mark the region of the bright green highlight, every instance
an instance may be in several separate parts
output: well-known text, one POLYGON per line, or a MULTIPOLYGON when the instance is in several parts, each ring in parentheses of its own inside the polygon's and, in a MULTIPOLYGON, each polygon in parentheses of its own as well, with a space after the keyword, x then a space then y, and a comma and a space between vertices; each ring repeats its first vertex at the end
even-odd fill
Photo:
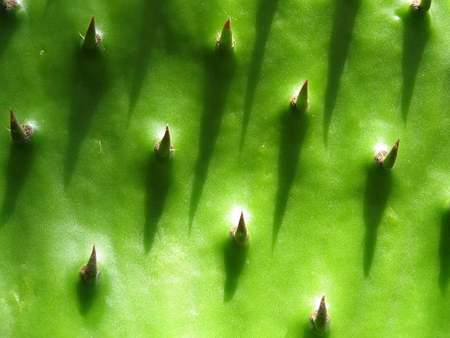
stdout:
POLYGON ((127 336, 178 337, 309 337, 312 333, 309 316, 325 293, 330 320, 329 337, 373 337, 374 332, 386 337, 442 337, 450 333, 450 256, 449 185, 448 154, 450 135, 448 56, 450 7, 436 1, 425 15, 414 15, 409 3, 394 1, 243 1, 216 2, 96 0, 76 6, 63 1, 25 1, 16 12, 0 13, 0 110, 4 127, 0 137, 0 331, 4 337, 50 336, 55 337, 127 336), (239 205, 251 215, 245 219, 252 236, 246 250, 237 250, 228 233, 237 220, 229 220, 229 211, 239 205), (401 147, 394 169, 384 171, 373 160, 374 147, 380 142, 390 145, 400 137, 401 147), (80 48, 80 37, 92 17, 105 38, 102 54, 86 53, 80 48), (35 125, 35 133, 26 148, 13 146, 9 130, 11 108, 20 122, 35 125), (94 242, 101 272, 93 290, 80 285, 79 269, 85 264, 94 242), (214 42, 226 18, 231 16, 237 47, 232 54, 217 53, 214 42), (171 157, 161 160, 153 150, 158 134, 167 123, 177 151, 171 157), (298 91, 299 79, 309 79, 309 114, 297 114, 287 102, 298 91))

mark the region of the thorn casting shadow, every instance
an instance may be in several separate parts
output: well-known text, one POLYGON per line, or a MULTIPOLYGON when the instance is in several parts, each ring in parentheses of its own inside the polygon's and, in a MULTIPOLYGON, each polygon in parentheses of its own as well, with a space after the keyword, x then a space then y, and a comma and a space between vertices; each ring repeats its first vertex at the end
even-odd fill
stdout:
POLYGON ((158 224, 163 212, 168 192, 172 179, 172 174, 173 160, 171 157, 167 158, 161 158, 155 151, 151 155, 150 160, 146 169, 147 182, 146 210, 144 232, 144 243, 145 253, 147 253, 151 250, 157 230, 158 224))
POLYGON ((238 280, 242 272, 247 260, 249 245, 245 245, 241 246, 237 244, 229 238, 224 244, 224 261, 225 273, 226 277, 224 287, 224 303, 228 302, 233 299, 234 296, 237 289, 238 280))
POLYGON ((331 34, 328 61, 328 81, 325 93, 324 110, 324 141, 327 145, 328 135, 332 115, 334 111, 340 84, 341 79, 347 59, 355 21, 359 9, 361 4, 361 0, 338 0, 336 2, 333 22, 333 26, 331 34))
POLYGON ((278 164, 278 185, 276 197, 273 224, 272 251, 275 246, 280 228, 282 224, 288 201, 291 188, 295 178, 301 149, 308 126, 308 118, 306 113, 296 111, 294 106, 282 111, 281 116, 281 129, 278 164))
POLYGON ((401 97, 401 110, 403 121, 406 123, 409 110, 414 90, 416 80, 416 76, 418 71, 426 45, 430 37, 430 18, 428 12, 425 12, 408 8, 410 9, 401 16, 404 27, 403 42, 402 67, 402 77, 403 79, 401 97))
POLYGON ((367 175, 364 202, 364 220, 365 230, 364 251, 363 264, 364 274, 366 277, 369 275, 374 255, 377 238, 377 234, 392 186, 392 171, 383 169, 380 165, 372 164, 367 170, 367 175))
POLYGON ((440 264, 439 283, 442 293, 445 293, 450 279, 450 212, 448 209, 442 216, 441 224, 440 241, 439 252, 440 264))
POLYGON ((28 144, 17 144, 11 143, 8 161, 7 160, 6 175, 6 184, 1 211, 2 223, 1 228, 8 220, 10 216, 14 213, 17 200, 20 193, 29 174, 34 161, 36 149, 32 138, 28 144))
POLYGON ((243 120, 241 132, 240 147, 240 153, 243 147, 253 104, 255 94, 261 71, 266 45, 270 32, 277 5, 279 0, 260 0, 259 3, 257 12, 255 25, 256 29, 256 34, 250 67, 246 92, 245 97, 243 113, 243 120))
POLYGON ((87 135, 90 126, 94 115, 108 84, 106 59, 100 50, 87 51, 77 46, 75 53, 75 61, 72 78, 70 80, 72 87, 72 99, 70 111, 68 130, 68 137, 67 156, 64 169, 64 184, 66 188, 69 186, 78 158, 81 145, 87 135))
POLYGON ((225 106, 227 96, 233 76, 236 64, 233 53, 225 53, 219 50, 206 52, 205 62, 204 107, 200 126, 199 139, 199 151, 198 158, 196 163, 194 181, 190 200, 189 219, 189 232, 190 232, 206 179, 209 165, 214 149, 219 132, 225 106))

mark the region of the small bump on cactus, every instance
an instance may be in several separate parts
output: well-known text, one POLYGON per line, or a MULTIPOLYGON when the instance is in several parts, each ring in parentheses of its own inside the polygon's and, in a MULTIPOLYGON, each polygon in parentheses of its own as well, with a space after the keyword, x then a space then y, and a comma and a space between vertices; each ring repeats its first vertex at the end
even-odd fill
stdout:
POLYGON ((310 316, 311 325, 318 334, 321 335, 326 332, 327 329, 330 321, 330 316, 328 315, 325 300, 325 296, 322 297, 322 298, 318 309, 313 311, 310 316))
POLYGON ((12 138, 15 143, 23 143, 30 139, 30 138, 33 134, 33 127, 28 124, 20 124, 17 120, 14 114, 12 109, 10 110, 11 130, 10 128, 12 138))
POLYGON ((172 144, 171 143, 171 139, 169 127, 167 124, 166 128, 165 133, 161 140, 155 143, 154 149, 158 154, 159 156, 164 158, 169 156, 170 154, 174 149, 172 144))
POLYGON ((309 106, 308 89, 308 80, 306 80, 302 86, 297 96, 292 97, 290 101, 291 105, 297 109, 298 111, 302 112, 307 110, 309 106))
POLYGON ((95 282, 99 274, 100 270, 97 265, 96 250, 94 244, 92 251, 92 252, 87 264, 83 266, 80 270, 80 275, 83 280, 88 283, 90 283, 95 282))
POLYGON ((228 18, 223 27, 221 34, 217 37, 216 42, 216 48, 220 48, 219 49, 224 51, 228 51, 232 50, 235 46, 235 39, 234 39, 231 27, 231 20, 232 19, 228 18))
POLYGON ((2 6, 1 7, 7 11, 9 11, 13 10, 18 7, 19 3, 17 0, 2 0, 1 3, 2 6))
POLYGON ((230 236, 237 245, 244 245, 248 243, 249 237, 249 233, 245 223, 244 216, 243 212, 241 210, 240 218, 237 226, 233 226, 230 231, 230 236))
POLYGON ((377 149, 374 159, 378 164, 379 164, 385 169, 389 170, 393 168, 396 161, 397 156, 398 152, 398 148, 400 139, 399 138, 388 153, 387 149, 384 146, 377 149))
POLYGON ((95 20, 93 16, 92 18, 86 33, 84 37, 82 36, 83 39, 82 44, 83 48, 89 50, 93 50, 97 48, 102 42, 102 38, 100 34, 96 31, 95 20))
POLYGON ((413 0, 411 4, 412 7, 416 10, 427 11, 430 9, 432 0, 413 0))

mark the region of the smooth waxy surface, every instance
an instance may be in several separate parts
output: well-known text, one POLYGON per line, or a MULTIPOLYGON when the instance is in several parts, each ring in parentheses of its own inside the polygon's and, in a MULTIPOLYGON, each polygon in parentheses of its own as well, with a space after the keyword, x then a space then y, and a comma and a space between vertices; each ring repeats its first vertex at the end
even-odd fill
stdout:
POLYGON ((450 10, 445 2, 435 3, 424 17, 409 16, 409 4, 396 1, 266 1, 189 2, 181 1, 91 1, 81 6, 44 0, 27 2, 13 15, 0 14, 0 107, 5 127, 9 126, 9 108, 36 126, 31 148, 16 150, 6 129, 0 135, 0 258, 0 331, 6 336, 29 336, 36 333, 52 336, 193 336, 309 336, 309 316, 325 293, 332 323, 327 334, 337 337, 409 336, 414 337, 444 336, 448 331, 450 262, 449 171, 448 56, 450 36, 447 30, 450 10), (229 228, 238 221, 229 218, 235 205, 249 214, 245 221, 251 230, 251 244, 247 252, 230 252, 229 228), (395 166, 388 174, 378 170, 372 159, 377 142, 389 143, 400 138, 402 143, 395 166), (102 273, 94 291, 80 287, 78 271, 94 243, 102 273), (103 51, 89 55, 80 50, 80 37, 93 15, 103 38, 103 51), (215 40, 228 16, 233 18, 233 31, 237 47, 230 56, 215 53, 215 40), (152 147, 168 123, 178 150, 165 162, 156 157, 152 147), (294 114, 288 102, 308 77, 310 107, 307 115, 294 114))

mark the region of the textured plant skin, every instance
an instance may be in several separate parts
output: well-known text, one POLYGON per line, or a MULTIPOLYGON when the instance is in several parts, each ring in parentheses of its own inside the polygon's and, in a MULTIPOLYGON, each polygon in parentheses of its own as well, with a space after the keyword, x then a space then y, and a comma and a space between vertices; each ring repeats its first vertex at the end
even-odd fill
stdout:
POLYGON ((55 337, 121 336, 184 337, 313 337, 309 316, 325 293, 331 322, 326 334, 335 337, 444 337, 450 332, 449 177, 449 31, 450 10, 446 2, 433 1, 429 12, 417 14, 408 2, 341 0, 218 2, 92 0, 75 6, 64 1, 24 1, 13 11, 0 13, 0 111, 4 127, 0 137, 0 337, 50 336, 55 337), (243 210, 252 236, 247 250, 233 251, 228 230, 239 221, 231 216, 234 209, 243 210), (11 108, 20 120, 33 123, 35 132, 27 147, 14 147, 8 129, 11 108), (374 148, 380 141, 391 146, 396 139, 402 140, 394 168, 383 171, 373 160, 374 148), (102 276, 91 289, 80 283, 79 273, 94 243, 102 276), (92 17, 103 36, 102 53, 82 53, 81 39, 92 17), (232 18, 236 47, 232 53, 216 53, 216 38, 228 17, 232 18), (162 126, 168 125, 177 150, 162 160, 153 151, 162 126), (288 103, 305 78, 309 80, 309 110, 299 115, 288 103))

